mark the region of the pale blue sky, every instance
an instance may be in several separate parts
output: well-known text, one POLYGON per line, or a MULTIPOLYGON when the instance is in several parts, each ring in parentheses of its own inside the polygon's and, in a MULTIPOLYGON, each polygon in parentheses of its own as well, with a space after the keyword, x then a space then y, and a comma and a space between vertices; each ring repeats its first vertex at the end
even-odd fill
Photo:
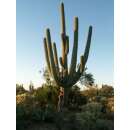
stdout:
MULTIPOLYGON (((17 36, 16 43, 16 83, 22 83, 26 84, 31 81, 35 84, 40 84, 43 80, 39 72, 43 67, 44 64, 45 66, 44 53, 42 39, 45 33, 45 29, 49 27, 51 30, 52 37, 52 41, 56 41, 58 50, 58 55, 61 55, 61 49, 60 34, 61 30, 60 25, 60 13, 59 7, 62 0, 17 0, 16 18, 17 22, 16 29, 17 36)), ((78 56, 83 54, 87 34, 89 25, 93 25, 93 32, 91 48, 89 57, 87 65, 89 73, 90 71, 94 76, 96 83, 101 84, 108 84, 113 85, 113 64, 114 60, 113 51, 114 46, 113 45, 113 37, 114 33, 113 22, 113 15, 114 11, 113 6, 113 0, 63 0, 65 7, 65 11, 67 31, 70 37, 70 53, 72 49, 73 37, 73 20, 74 16, 79 16, 79 41, 78 56)))

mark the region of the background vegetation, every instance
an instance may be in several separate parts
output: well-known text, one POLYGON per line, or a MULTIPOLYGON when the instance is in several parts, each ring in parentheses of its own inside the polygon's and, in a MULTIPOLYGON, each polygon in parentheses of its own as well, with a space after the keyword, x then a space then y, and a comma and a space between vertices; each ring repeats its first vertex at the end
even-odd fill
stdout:
POLYGON ((17 130, 43 130, 41 129, 48 130, 113 130, 114 118, 114 90, 112 86, 104 85, 100 88, 96 86, 89 87, 87 90, 81 91, 77 85, 73 86, 69 95, 69 100, 68 109, 64 109, 61 113, 57 112, 58 93, 59 89, 57 86, 50 84, 44 84, 40 87, 36 89, 34 89, 33 83, 32 85, 31 83, 28 91, 24 89, 23 85, 18 85, 17 83, 16 88, 16 112, 17 118, 16 116, 17 124, 17 130))

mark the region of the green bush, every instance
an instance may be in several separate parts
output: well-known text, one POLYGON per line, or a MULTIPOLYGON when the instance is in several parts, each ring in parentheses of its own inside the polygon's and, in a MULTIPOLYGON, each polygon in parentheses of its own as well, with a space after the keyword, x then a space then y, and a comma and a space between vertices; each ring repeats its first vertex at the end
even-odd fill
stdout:
POLYGON ((68 98, 69 101, 68 106, 69 110, 79 110, 81 106, 86 104, 87 102, 87 100, 86 95, 85 97, 82 93, 81 95, 80 88, 79 87, 75 85, 71 90, 69 94, 69 100, 68 98))
POLYGON ((42 121, 43 120, 44 122, 45 118, 45 114, 44 111, 40 108, 36 108, 32 110, 31 115, 31 119, 35 121, 42 121))
MULTIPOLYGON (((70 109, 66 109, 64 108, 62 112, 58 113, 57 111, 58 93, 58 89, 60 88, 53 86, 49 85, 43 85, 45 86, 35 89, 33 93, 26 93, 17 95, 16 118, 17 122, 16 124, 17 130, 26 130, 30 124, 31 123, 39 123, 39 122, 47 124, 54 124, 55 127, 60 130, 113 130, 114 112, 114 100, 113 96, 109 97, 108 94, 106 97, 106 94, 102 95, 102 93, 100 96, 100 88, 97 92, 97 89, 93 88, 86 91, 85 90, 85 94, 79 91, 80 90, 76 87, 71 90, 69 97, 69 103, 68 108, 71 108, 71 112, 70 109), (79 110, 80 107, 80 112, 79 110)), ((111 90, 113 89, 109 89, 107 90, 111 90)))
POLYGON ((97 130, 114 130, 114 126, 113 121, 109 120, 101 119, 97 119, 96 124, 95 123, 97 130))
POLYGON ((101 96, 108 97, 113 97, 114 95, 114 88, 111 86, 106 85, 102 85, 102 87, 99 91, 99 95, 101 96))
POLYGON ((16 108, 16 129, 19 130, 25 130, 28 126, 30 122, 31 121, 27 121, 28 114, 27 116, 26 112, 26 108, 25 107, 21 105, 17 105, 16 108))
POLYGON ((101 104, 96 102, 91 102, 93 103, 88 103, 88 104, 82 107, 82 111, 86 112, 87 111, 91 113, 95 114, 96 118, 97 117, 101 115, 102 105, 101 104))
POLYGON ((58 96, 58 91, 56 87, 54 86, 43 86, 45 87, 41 87, 36 90, 34 95, 36 102, 40 105, 38 106, 44 107, 48 104, 52 104, 56 106, 57 108, 58 96))
POLYGON ((16 119, 23 119, 25 114, 25 110, 23 106, 17 105, 16 108, 16 119))

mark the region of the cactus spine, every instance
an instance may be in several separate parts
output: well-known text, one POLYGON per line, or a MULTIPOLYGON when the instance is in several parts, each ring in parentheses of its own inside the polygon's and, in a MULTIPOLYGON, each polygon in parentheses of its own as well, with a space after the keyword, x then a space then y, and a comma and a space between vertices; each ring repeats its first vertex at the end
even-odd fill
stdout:
POLYGON ((48 69, 55 81, 58 86, 62 86, 65 90, 69 88, 75 84, 79 79, 83 72, 88 58, 90 48, 92 33, 92 26, 89 27, 88 35, 86 44, 84 54, 80 57, 80 61, 78 69, 76 71, 77 61, 78 41, 78 30, 79 26, 78 17, 75 17, 74 20, 74 38, 72 56, 70 66, 70 68, 68 65, 67 58, 69 51, 69 37, 70 36, 66 35, 65 14, 64 9, 64 5, 65 4, 61 3, 61 32, 62 50, 62 57, 59 58, 59 63, 58 62, 57 50, 56 45, 57 44, 53 43, 53 48, 52 45, 50 30, 48 28, 46 31, 46 38, 44 38, 44 45, 46 61, 48 69), (60 63, 60 66, 59 64, 60 63))

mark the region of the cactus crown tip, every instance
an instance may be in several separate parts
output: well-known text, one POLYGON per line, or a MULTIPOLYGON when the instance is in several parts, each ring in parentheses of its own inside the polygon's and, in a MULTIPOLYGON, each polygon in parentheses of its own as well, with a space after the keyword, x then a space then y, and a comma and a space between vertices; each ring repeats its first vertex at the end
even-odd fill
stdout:
POLYGON ((43 37, 43 40, 46 41, 46 39, 47 38, 43 37))
POLYGON ((50 34, 50 29, 48 28, 47 27, 46 32, 47 35, 50 34))
POLYGON ((50 31, 49 27, 48 29, 47 27, 46 31, 50 31))
POLYGON ((64 4, 61 0, 61 6, 64 6, 64 4))
POLYGON ((92 25, 90 25, 89 28, 92 29, 92 25))

